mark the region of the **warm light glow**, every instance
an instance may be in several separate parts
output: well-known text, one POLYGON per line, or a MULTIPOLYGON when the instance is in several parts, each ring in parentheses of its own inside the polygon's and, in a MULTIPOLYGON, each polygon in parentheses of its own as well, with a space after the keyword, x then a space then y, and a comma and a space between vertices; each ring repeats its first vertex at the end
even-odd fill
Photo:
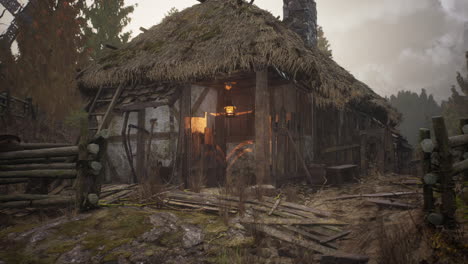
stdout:
POLYGON ((236 84, 236 82, 226 82, 225 85, 225 89, 228 91, 230 91, 233 87, 234 84, 236 84))
POLYGON ((205 117, 192 117, 191 120, 191 129, 192 133, 200 133, 204 134, 205 133, 205 129, 207 126, 207 119, 206 114, 205 112, 205 117))
POLYGON ((234 117, 236 114, 236 107, 234 106, 226 106, 225 108, 224 106, 226 117, 234 117))

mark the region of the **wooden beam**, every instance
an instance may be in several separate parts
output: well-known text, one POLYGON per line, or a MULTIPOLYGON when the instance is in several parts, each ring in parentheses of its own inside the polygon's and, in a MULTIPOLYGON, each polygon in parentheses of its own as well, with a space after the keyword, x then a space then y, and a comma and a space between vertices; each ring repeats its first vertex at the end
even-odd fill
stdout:
POLYGON ((268 159, 269 145, 269 140, 268 136, 270 127, 269 124, 269 104, 268 73, 267 68, 256 72, 255 106, 255 157, 256 169, 255 167, 256 184, 263 184, 271 182, 270 175, 270 163, 268 159))
POLYGON ((145 182, 146 178, 145 158, 146 133, 141 129, 145 128, 146 115, 146 111, 143 109, 139 111, 138 110, 137 125, 139 128, 137 131, 137 144, 136 167, 136 171, 138 182, 143 183, 145 182))
POLYGON ((25 178, 8 178, 6 179, 0 179, 0 185, 7 185, 12 184, 25 183, 29 182, 29 179, 25 178))
POLYGON ((435 137, 438 148, 440 166, 439 171, 440 171, 439 175, 441 178, 442 199, 442 203, 441 210, 445 220, 444 222, 447 227, 453 227, 455 220, 455 213, 456 209, 455 196, 454 184, 452 176, 452 169, 453 159, 449 143, 449 139, 447 130, 445 125, 445 121, 442 116, 438 116, 432 118, 435 137))
POLYGON ((8 152, 4 152, 0 153, 0 159, 12 159, 35 158, 42 158, 53 157, 72 156, 78 154, 78 146, 73 146, 69 147, 65 147, 55 148, 43 149, 27 150, 8 152))
POLYGON ((139 111, 143 109, 150 108, 157 108, 163 106, 167 106, 169 103, 166 101, 162 102, 143 102, 130 104, 121 106, 116 108, 118 111, 123 112, 139 111))
POLYGON ((113 110, 115 106, 120 95, 124 88, 124 84, 120 84, 116 91, 115 92, 106 112, 98 128, 97 133, 99 133, 102 129, 107 128, 109 122, 110 122, 112 114, 113 114, 113 110))

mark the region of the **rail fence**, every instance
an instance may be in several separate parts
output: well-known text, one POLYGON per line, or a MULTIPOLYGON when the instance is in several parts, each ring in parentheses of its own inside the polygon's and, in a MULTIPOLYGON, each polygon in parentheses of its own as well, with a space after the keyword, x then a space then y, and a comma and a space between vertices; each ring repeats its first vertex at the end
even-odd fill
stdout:
POLYGON ((104 172, 102 164, 108 137, 108 132, 104 130, 92 137, 88 137, 88 128, 87 117, 81 120, 80 140, 78 145, 73 145, 50 143, 29 143, 19 144, 19 150, 0 152, 0 185, 5 185, 53 179, 74 179, 75 196, 66 196, 42 194, 12 194, 0 195, 0 208, 22 208, 74 206, 76 209, 83 210, 98 206, 102 180, 104 172))
POLYGON ((420 129, 420 142, 423 153, 423 159, 422 163, 423 171, 423 185, 424 209, 427 213, 426 217, 429 222, 435 225, 443 225, 447 227, 453 227, 456 225, 455 218, 455 213, 457 209, 456 203, 455 182, 454 177, 459 175, 463 177, 463 181, 468 180, 468 118, 461 119, 459 124, 460 134, 455 136, 449 137, 443 116, 432 117, 434 138, 431 138, 431 130, 424 128, 420 129), (436 206, 434 193, 440 193, 441 203, 436 206))
POLYGON ((37 106, 34 106, 32 98, 28 97, 29 98, 22 99, 12 96, 11 95, 9 90, 0 92, 0 117, 11 116, 18 118, 29 118, 35 119, 38 111, 37 106))

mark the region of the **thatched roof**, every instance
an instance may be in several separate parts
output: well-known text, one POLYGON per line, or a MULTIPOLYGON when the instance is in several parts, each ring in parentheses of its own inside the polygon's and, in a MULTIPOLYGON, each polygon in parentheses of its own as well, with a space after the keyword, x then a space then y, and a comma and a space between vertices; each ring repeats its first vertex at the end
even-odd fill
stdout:
POLYGON ((340 107, 351 105, 371 114, 377 106, 385 116, 379 118, 382 122, 398 123, 399 114, 382 98, 340 66, 317 49, 307 47, 299 36, 271 14, 253 5, 244 4, 239 6, 237 0, 210 0, 201 4, 197 4, 166 18, 159 24, 138 36, 129 43, 105 56, 80 73, 78 79, 80 86, 89 89, 105 86, 136 82, 155 83, 193 82, 213 78, 221 73, 231 73, 239 71, 251 71, 263 67, 271 67, 285 73, 292 79, 313 91, 319 104, 333 104, 340 107))

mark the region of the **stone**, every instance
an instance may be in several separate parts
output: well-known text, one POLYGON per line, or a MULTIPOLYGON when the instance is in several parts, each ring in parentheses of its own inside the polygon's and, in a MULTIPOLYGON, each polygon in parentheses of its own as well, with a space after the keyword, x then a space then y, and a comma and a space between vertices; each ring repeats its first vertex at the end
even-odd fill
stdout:
POLYGON ((278 257, 278 251, 276 249, 272 248, 259 248, 257 251, 257 256, 268 259, 278 257))
POLYGON ((182 225, 181 227, 184 232, 182 239, 182 244, 184 248, 189 248, 193 247, 202 243, 204 238, 204 235, 202 231, 199 227, 192 225, 182 225))
POLYGON ((140 237, 138 240, 144 242, 152 243, 156 242, 165 234, 173 231, 173 230, 167 227, 156 227, 146 232, 142 235, 140 237))
POLYGON ((344 254, 328 255, 323 255, 320 261, 320 264, 367 264, 369 260, 369 257, 365 256, 356 255, 350 254, 346 254, 342 253, 344 254))
POLYGON ((317 13, 316 4, 315 0, 283 0, 283 12, 284 22, 294 31, 301 36, 307 45, 314 47, 317 45, 317 13))
POLYGON ((70 251, 65 253, 60 256, 56 263, 59 264, 85 264, 90 263, 91 253, 90 251, 86 250, 83 249, 81 245, 77 245, 70 251))

